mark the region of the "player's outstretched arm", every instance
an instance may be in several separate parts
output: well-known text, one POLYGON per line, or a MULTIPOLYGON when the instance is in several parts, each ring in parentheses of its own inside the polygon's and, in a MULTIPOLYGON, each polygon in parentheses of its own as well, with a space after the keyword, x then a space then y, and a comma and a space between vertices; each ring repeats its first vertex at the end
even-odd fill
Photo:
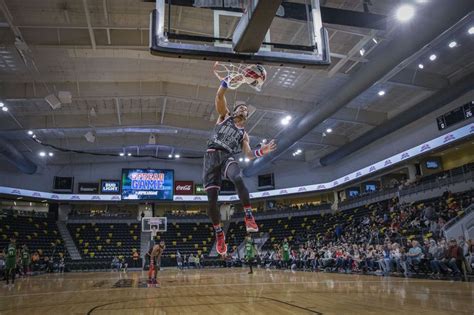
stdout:
POLYGON ((260 149, 254 150, 251 149, 249 142, 249 138, 247 133, 245 133, 242 146, 245 156, 250 159, 258 158, 268 154, 274 151, 277 147, 275 140, 271 140, 269 143, 262 145, 260 149))
POLYGON ((227 90, 227 84, 223 79, 216 94, 215 103, 216 109, 219 115, 218 122, 218 123, 223 121, 229 113, 229 110, 227 106, 227 102, 225 96, 225 94, 227 90))

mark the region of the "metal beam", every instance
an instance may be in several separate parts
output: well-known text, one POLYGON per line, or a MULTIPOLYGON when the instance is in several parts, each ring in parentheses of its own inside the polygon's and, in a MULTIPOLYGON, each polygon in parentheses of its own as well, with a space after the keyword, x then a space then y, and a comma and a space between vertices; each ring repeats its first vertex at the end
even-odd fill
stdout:
POLYGON ((117 119, 119 125, 121 125, 122 124, 121 119, 120 103, 119 98, 115 97, 117 98, 114 98, 115 103, 116 107, 117 119))
POLYGON ((87 0, 83 0, 83 5, 85 13, 88 28, 92 49, 95 50, 96 48, 96 43, 95 38, 94 31, 92 27, 89 10, 88 7, 87 0))
POLYGON ((328 73, 328 77, 333 77, 347 62, 357 54, 358 54, 363 47, 376 36, 377 32, 373 30, 368 33, 370 34, 365 36, 351 49, 347 55, 347 57, 340 60, 334 65, 332 66, 331 67, 328 73))
POLYGON ((164 120, 164 119, 166 108, 168 98, 166 96, 163 101, 163 105, 162 109, 161 116, 160 124, 163 124, 164 120))

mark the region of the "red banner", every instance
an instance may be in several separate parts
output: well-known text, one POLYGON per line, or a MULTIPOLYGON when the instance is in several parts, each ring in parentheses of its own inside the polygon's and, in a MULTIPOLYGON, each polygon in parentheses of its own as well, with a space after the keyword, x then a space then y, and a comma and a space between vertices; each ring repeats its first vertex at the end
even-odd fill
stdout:
POLYGON ((174 186, 174 194, 177 195, 193 195, 194 193, 193 181, 175 181, 174 186))

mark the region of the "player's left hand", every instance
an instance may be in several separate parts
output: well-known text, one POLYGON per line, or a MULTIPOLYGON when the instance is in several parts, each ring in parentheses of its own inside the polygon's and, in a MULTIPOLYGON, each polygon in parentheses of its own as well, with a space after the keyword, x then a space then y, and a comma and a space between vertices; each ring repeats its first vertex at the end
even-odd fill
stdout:
POLYGON ((273 138, 270 142, 261 146, 261 149, 264 155, 268 154, 273 151, 276 150, 277 146, 277 145, 274 139, 273 138))

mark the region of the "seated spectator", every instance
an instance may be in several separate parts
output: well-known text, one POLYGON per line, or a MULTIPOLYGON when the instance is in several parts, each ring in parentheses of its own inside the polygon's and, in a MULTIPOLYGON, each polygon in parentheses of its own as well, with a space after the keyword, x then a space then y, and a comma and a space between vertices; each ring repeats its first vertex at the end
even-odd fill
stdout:
POLYGON ((421 261, 422 255, 422 250, 418 241, 414 240, 411 242, 412 246, 406 255, 407 259, 407 270, 405 274, 407 276, 408 276, 415 266, 419 265, 421 261))
POLYGON ((114 256, 111 263, 111 268, 113 272, 114 270, 118 272, 120 269, 120 262, 118 258, 116 257, 118 256, 114 256))
POLYGON ((462 248, 458 246, 456 239, 455 240, 454 238, 450 240, 445 260, 444 260, 447 265, 449 269, 451 269, 454 275, 456 276, 460 276, 461 274, 460 269, 462 265, 463 257, 462 248))

